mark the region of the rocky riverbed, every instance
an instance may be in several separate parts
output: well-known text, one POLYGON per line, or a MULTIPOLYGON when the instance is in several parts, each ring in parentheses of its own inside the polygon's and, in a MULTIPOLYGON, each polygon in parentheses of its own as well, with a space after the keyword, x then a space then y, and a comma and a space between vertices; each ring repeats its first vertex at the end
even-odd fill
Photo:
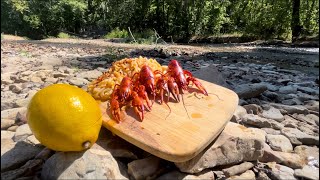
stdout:
POLYGON ((271 52, 240 46, 199 47, 185 46, 141 46, 107 43, 100 41, 81 41, 54 40, 50 41, 1 41, 1 179, 8 179, 167 179, 302 179, 319 179, 319 75, 313 71, 319 62, 319 53, 271 52), (29 101, 35 93, 44 87, 54 83, 67 83, 86 89, 86 85, 105 71, 114 60, 129 57, 143 56, 155 58, 164 66, 173 58, 178 59, 185 69, 192 71, 195 76, 234 90, 240 98, 239 105, 231 120, 216 140, 209 145, 206 149, 194 158, 186 162, 180 163, 174 163, 156 157, 132 145, 102 128, 98 141, 92 148, 84 152, 54 152, 41 145, 34 136, 26 123, 26 108, 29 101), (294 68, 282 65, 291 62, 296 65, 294 68))

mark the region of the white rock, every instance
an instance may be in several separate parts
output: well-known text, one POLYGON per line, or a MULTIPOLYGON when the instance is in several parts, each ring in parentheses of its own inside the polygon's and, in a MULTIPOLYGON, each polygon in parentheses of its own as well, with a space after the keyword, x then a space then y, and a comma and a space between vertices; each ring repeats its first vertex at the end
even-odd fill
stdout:
POLYGON ((247 170, 247 171, 243 173, 238 176, 233 176, 229 178, 226 179, 229 180, 234 180, 232 179, 241 180, 253 180, 257 179, 255 177, 255 173, 251 170, 247 170))
POLYGON ((245 161, 254 161, 263 156, 263 146, 265 139, 265 132, 261 130, 254 128, 249 129, 241 125, 235 123, 229 122, 224 129, 215 142, 209 145, 208 148, 203 151, 192 159, 188 161, 179 163, 175 163, 178 168, 183 172, 192 173, 196 173, 208 168, 210 168, 221 165, 226 165, 239 163, 245 161))
POLYGON ((21 107, 19 108, 14 108, 1 111, 1 118, 4 119, 15 119, 19 111, 21 114, 25 114, 25 113, 27 109, 26 107, 21 107))
POLYGON ((319 145, 319 136, 312 136, 300 131, 300 130, 293 128, 284 128, 282 129, 281 130, 281 134, 282 134, 288 138, 291 142, 292 144, 297 145, 303 145, 301 144, 310 145, 319 145))
POLYGON ((129 163, 128 166, 128 172, 134 179, 138 180, 147 179, 153 177, 154 177, 155 173, 156 173, 160 170, 161 166, 160 165, 161 159, 157 157, 153 156, 142 159, 136 160, 135 160, 129 163))
POLYGON ((42 168, 41 179, 128 179, 126 172, 123 167, 121 163, 117 162, 111 154, 107 151, 102 151, 104 150, 90 148, 89 150, 82 152, 60 152, 55 154, 48 159, 45 163, 42 168))
POLYGON ((11 119, 1 119, 1 130, 5 130, 12 126, 13 124, 14 126, 15 121, 11 119))
POLYGON ((296 178, 294 176, 294 170, 288 167, 281 165, 273 163, 268 163, 268 165, 271 169, 271 172, 274 177, 280 180, 296 180, 296 178))
POLYGON ((301 169, 296 169, 294 172, 294 176, 299 177, 304 179, 304 178, 312 180, 319 180, 319 168, 314 167, 310 166, 305 166, 301 169))
POLYGON ((264 153, 262 157, 260 158, 259 159, 260 162, 274 162, 285 165, 292 168, 296 169, 297 168, 302 168, 305 164, 306 166, 306 162, 303 157, 295 153, 291 153, 276 151, 272 150, 269 145, 265 144, 264 147, 264 153))
POLYGON ((282 135, 273 135, 269 134, 266 136, 267 140, 267 141, 272 149, 276 151, 288 152, 292 152, 293 151, 293 147, 289 139, 282 135))
POLYGON ((1 139, 12 139, 15 133, 14 132, 1 130, 1 139))
POLYGON ((24 124, 22 125, 17 128, 14 136, 13 139, 15 142, 25 140, 28 136, 32 135, 32 130, 31 132, 30 128, 28 124, 24 124))
POLYGON ((271 106, 269 110, 265 110, 262 112, 262 116, 268 119, 272 119, 277 121, 280 122, 285 119, 284 118, 284 117, 279 110, 273 107, 272 108, 271 106))
POLYGON ((206 179, 215 180, 214 175, 212 171, 204 171, 199 173, 193 174, 189 174, 180 172, 176 170, 174 170, 159 177, 155 180, 170 180, 174 179, 185 180, 202 180, 206 179))
POLYGON ((278 130, 283 128, 283 125, 275 120, 269 119, 264 118, 257 115, 252 114, 248 114, 244 116, 244 120, 242 122, 246 124, 262 128, 272 128, 278 130))

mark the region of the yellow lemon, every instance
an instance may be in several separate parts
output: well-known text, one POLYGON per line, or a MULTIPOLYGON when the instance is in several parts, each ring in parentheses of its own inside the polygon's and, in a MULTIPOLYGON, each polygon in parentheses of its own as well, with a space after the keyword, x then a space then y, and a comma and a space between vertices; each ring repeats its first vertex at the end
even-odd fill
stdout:
POLYGON ((56 151, 80 151, 89 148, 96 142, 102 123, 102 115, 98 104, 92 96, 80 88, 71 85, 63 84, 54 84, 42 89, 35 94, 28 105, 27 114, 28 123, 31 130, 40 143, 49 148, 56 151))

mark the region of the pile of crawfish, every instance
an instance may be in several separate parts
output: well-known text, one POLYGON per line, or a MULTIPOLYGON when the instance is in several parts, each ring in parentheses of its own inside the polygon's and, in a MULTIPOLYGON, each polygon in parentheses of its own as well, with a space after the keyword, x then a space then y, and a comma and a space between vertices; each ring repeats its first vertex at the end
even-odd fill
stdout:
POLYGON ((151 68, 146 65, 142 66, 140 72, 136 73, 131 77, 126 76, 122 80, 120 84, 116 84, 113 91, 111 95, 110 106, 111 113, 114 119, 119 123, 120 121, 120 109, 124 106, 129 102, 131 102, 131 106, 134 108, 134 112, 138 115, 142 122, 144 118, 145 108, 150 111, 153 103, 157 94, 161 95, 160 96, 160 104, 165 103, 169 102, 170 94, 171 94, 176 102, 180 102, 180 93, 187 89, 191 81, 204 95, 208 96, 207 92, 203 86, 197 79, 193 77, 192 73, 186 70, 183 70, 177 60, 171 60, 168 66, 167 72, 164 74, 160 71, 157 70, 153 72, 151 68), (164 100, 164 93, 168 97, 166 102, 164 100), (153 102, 150 101, 149 96, 153 97, 153 102), (144 101, 146 101, 146 106, 144 105, 144 101))

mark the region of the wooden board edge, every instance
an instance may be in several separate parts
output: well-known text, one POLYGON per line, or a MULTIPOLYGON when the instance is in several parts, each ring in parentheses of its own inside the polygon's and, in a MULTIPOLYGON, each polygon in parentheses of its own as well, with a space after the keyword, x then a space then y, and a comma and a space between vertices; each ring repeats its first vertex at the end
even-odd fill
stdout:
MULTIPOLYGON (((204 144, 196 150, 191 152, 187 152, 187 151, 183 154, 178 154, 180 155, 174 154, 160 152, 158 149, 156 149, 150 146, 147 146, 141 142, 140 142, 133 138, 124 134, 120 133, 117 132, 117 129, 111 126, 105 121, 103 121, 103 126, 109 130, 113 133, 132 144, 149 153, 166 160, 173 162, 184 162, 189 160, 193 158, 203 151, 208 145, 214 141, 223 130, 227 124, 231 119, 233 115, 233 113, 224 124, 219 130, 219 132, 214 136, 213 136, 211 140, 204 144)), ((234 93, 235 99, 235 104, 232 106, 234 107, 233 112, 235 112, 239 102, 239 98, 237 94, 233 91, 224 87, 227 90, 232 92, 233 95, 234 93)))

